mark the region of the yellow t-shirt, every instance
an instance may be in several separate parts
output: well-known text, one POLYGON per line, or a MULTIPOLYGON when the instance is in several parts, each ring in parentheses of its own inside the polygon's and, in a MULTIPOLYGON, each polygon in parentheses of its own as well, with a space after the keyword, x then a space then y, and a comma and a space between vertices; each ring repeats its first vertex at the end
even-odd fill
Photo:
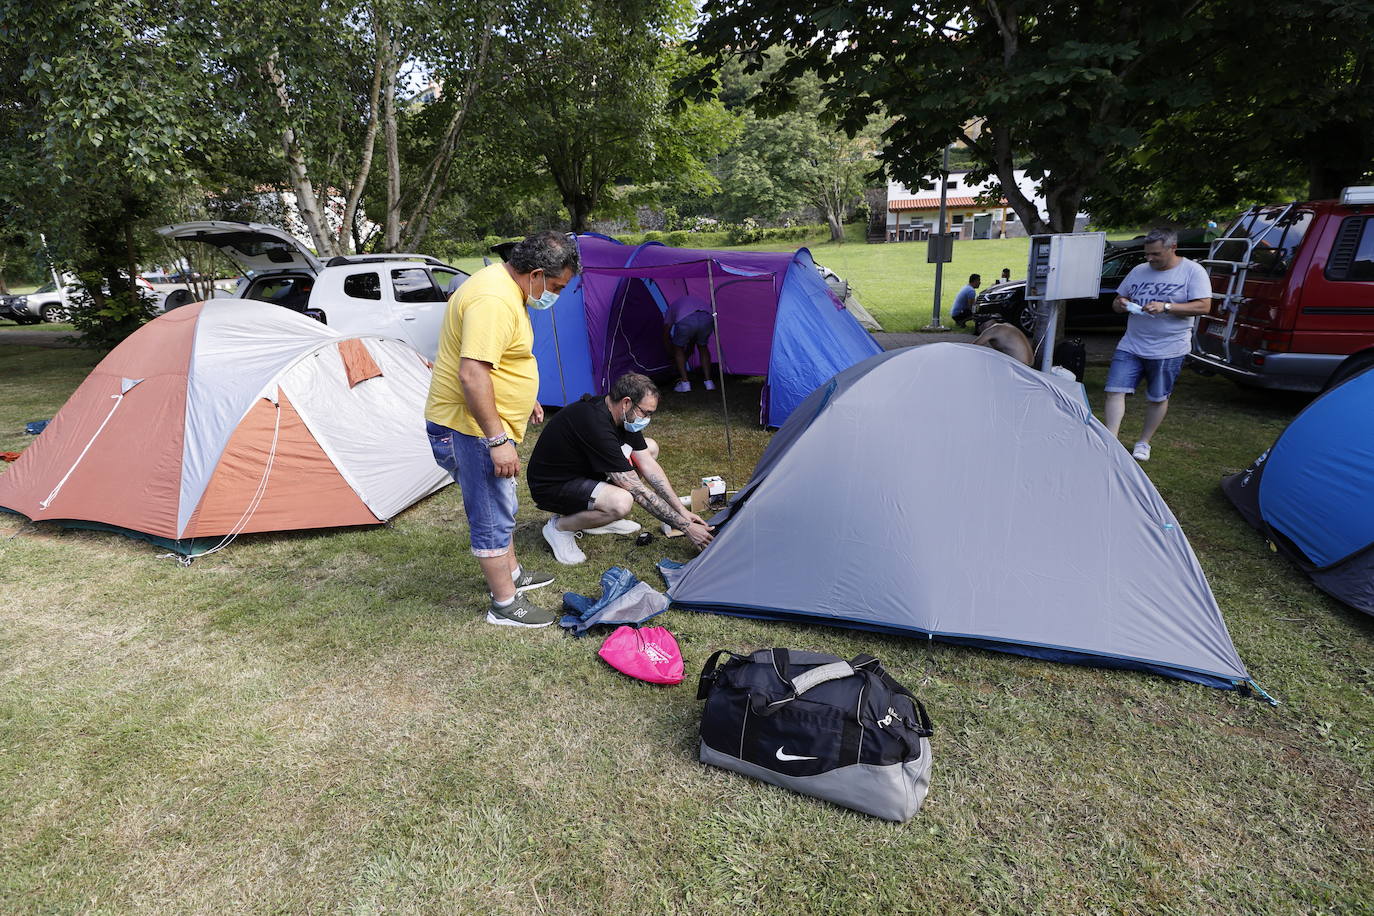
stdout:
POLYGON ((425 414, 427 420, 475 437, 486 435, 468 409, 459 378, 460 357, 490 363, 496 409, 507 431, 517 442, 522 440, 538 393, 538 367, 532 352, 533 335, 522 292, 501 262, 476 271, 450 298, 442 327, 425 414))

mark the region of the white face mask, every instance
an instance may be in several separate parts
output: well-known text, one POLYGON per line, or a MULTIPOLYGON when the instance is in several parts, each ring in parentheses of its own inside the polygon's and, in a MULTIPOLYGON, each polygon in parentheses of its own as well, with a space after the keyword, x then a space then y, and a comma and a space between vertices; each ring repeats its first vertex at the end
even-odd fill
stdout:
POLYGON ((527 296, 526 302, 529 307, 539 310, 545 310, 553 307, 560 295, 548 290, 546 278, 541 278, 544 284, 544 290, 538 298, 527 296))
POLYGON ((631 410, 638 409, 632 404, 626 407, 625 412, 622 416, 622 423, 625 429, 630 432, 639 432, 646 428, 650 423, 651 417, 643 416, 633 420, 629 419, 628 415, 631 410))

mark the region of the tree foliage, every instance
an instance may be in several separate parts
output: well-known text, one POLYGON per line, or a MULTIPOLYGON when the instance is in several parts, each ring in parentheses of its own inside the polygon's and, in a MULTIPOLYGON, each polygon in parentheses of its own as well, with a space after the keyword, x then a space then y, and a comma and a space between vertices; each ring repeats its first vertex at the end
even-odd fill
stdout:
POLYGON ((89 344, 99 346, 117 340, 148 317, 133 280, 145 241, 140 227, 156 212, 167 191, 192 179, 200 151, 228 131, 215 115, 220 87, 198 68, 171 66, 166 48, 202 49, 207 38, 199 15, 208 8, 193 0, 173 14, 164 5, 142 0, 91 0, 78 4, 53 4, 0 0, 0 37, 8 50, 0 58, 0 201, 11 210, 19 227, 47 233, 47 252, 56 267, 74 272, 84 286, 85 305, 75 318, 89 344))
POLYGON ((750 217, 771 221, 812 206, 830 226, 832 240, 842 240, 844 216, 861 200, 862 191, 874 166, 882 120, 875 117, 851 138, 833 123, 825 107, 820 78, 807 72, 794 80, 785 103, 763 95, 762 90, 777 68, 773 60, 762 70, 750 74, 738 60, 727 60, 720 76, 720 99, 742 119, 739 138, 718 158, 716 168, 722 190, 707 203, 716 214, 734 223, 750 217))
POLYGON ((735 125, 715 100, 707 99, 682 107, 672 106, 672 83, 685 72, 687 62, 676 46, 690 19, 692 5, 682 0, 634 0, 619 5, 572 3, 548 6, 529 35, 505 36, 498 54, 510 74, 501 94, 511 145, 540 159, 566 207, 573 231, 585 230, 592 212, 606 208, 606 193, 614 184, 651 184, 665 181, 700 193, 714 190, 714 179, 705 163, 729 140, 735 125))
MULTIPOLYGON (((764 69, 767 51, 780 49, 784 58, 763 91, 784 98, 794 78, 810 72, 822 77, 827 108, 847 129, 856 130, 877 111, 893 115, 882 158, 889 173, 912 186, 937 171, 943 146, 962 139, 978 161, 974 180, 992 176, 1029 231, 1068 230, 1082 205, 1135 191, 1140 183, 1113 169, 1134 155, 1141 167, 1158 176, 1157 162, 1176 162, 1189 141, 1187 117, 1204 124, 1204 112, 1225 113, 1237 136, 1276 158, 1305 156, 1319 172, 1344 155, 1318 140, 1328 132, 1350 137, 1369 98, 1366 59, 1371 36, 1368 0, 1319 0, 1320 12, 1301 13, 1302 4, 1251 6, 1239 0, 1165 0, 1149 5, 1094 2, 1049 5, 1020 0, 992 0, 979 4, 875 0, 839 5, 822 0, 708 0, 695 50, 718 62, 737 56, 753 72, 764 69), (1039 184, 1047 209, 1043 214, 1014 186, 1013 169, 1022 162, 1039 184), (1334 67, 1325 88, 1313 94, 1312 67, 1334 67), (1317 104, 1301 119, 1282 116, 1305 95, 1317 104), (1354 103, 1348 117, 1341 110, 1342 100, 1354 103)), ((1240 145, 1212 164, 1248 167, 1255 153, 1240 145)), ((695 87, 711 90, 717 81, 705 69, 696 75, 695 87)), ((1261 184, 1272 179, 1267 163, 1254 171, 1261 184)))
POLYGON ((1374 68, 1370 63, 1374 42, 1374 3, 1339 0, 1302 1, 1250 6, 1228 5, 1223 22, 1239 40, 1217 43, 1215 53, 1193 62, 1193 77, 1207 88, 1206 98, 1190 109, 1176 110, 1167 99, 1156 100, 1139 146, 1108 164, 1090 205, 1095 218, 1110 225, 1139 225, 1158 218, 1195 226, 1242 204, 1299 198, 1325 199, 1368 176, 1374 165, 1374 68))

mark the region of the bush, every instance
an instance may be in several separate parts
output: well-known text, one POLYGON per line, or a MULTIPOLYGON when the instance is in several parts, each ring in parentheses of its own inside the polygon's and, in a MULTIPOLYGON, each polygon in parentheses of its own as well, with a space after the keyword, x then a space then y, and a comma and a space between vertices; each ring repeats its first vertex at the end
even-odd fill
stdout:
POLYGON ((692 233, 684 230, 668 232, 663 238, 664 244, 674 247, 691 247, 692 233))
POLYGON ((69 308, 71 324, 79 334, 79 345, 93 349, 108 350, 113 348, 153 317, 153 301, 141 290, 137 289, 102 295, 103 304, 98 304, 89 289, 100 287, 101 281, 98 272, 80 274, 80 282, 69 289, 69 308))
POLYGON ((664 236, 662 232, 655 230, 651 230, 644 233, 642 237, 644 242, 662 241, 664 236))
POLYGON ((495 257, 491 249, 497 244, 507 241, 518 241, 520 237, 506 237, 495 235, 489 235, 479 240, 459 241, 450 242, 437 249, 433 249, 435 256, 441 259, 455 260, 459 258, 480 257, 495 257))

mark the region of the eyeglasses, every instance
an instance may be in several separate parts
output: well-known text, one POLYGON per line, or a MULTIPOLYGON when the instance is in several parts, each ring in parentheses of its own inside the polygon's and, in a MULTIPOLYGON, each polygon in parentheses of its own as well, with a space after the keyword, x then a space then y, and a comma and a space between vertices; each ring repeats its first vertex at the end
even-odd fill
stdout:
POLYGON ((656 410, 652 411, 646 411, 638 404, 632 402, 631 408, 638 411, 640 418, 652 418, 656 412, 656 410))

